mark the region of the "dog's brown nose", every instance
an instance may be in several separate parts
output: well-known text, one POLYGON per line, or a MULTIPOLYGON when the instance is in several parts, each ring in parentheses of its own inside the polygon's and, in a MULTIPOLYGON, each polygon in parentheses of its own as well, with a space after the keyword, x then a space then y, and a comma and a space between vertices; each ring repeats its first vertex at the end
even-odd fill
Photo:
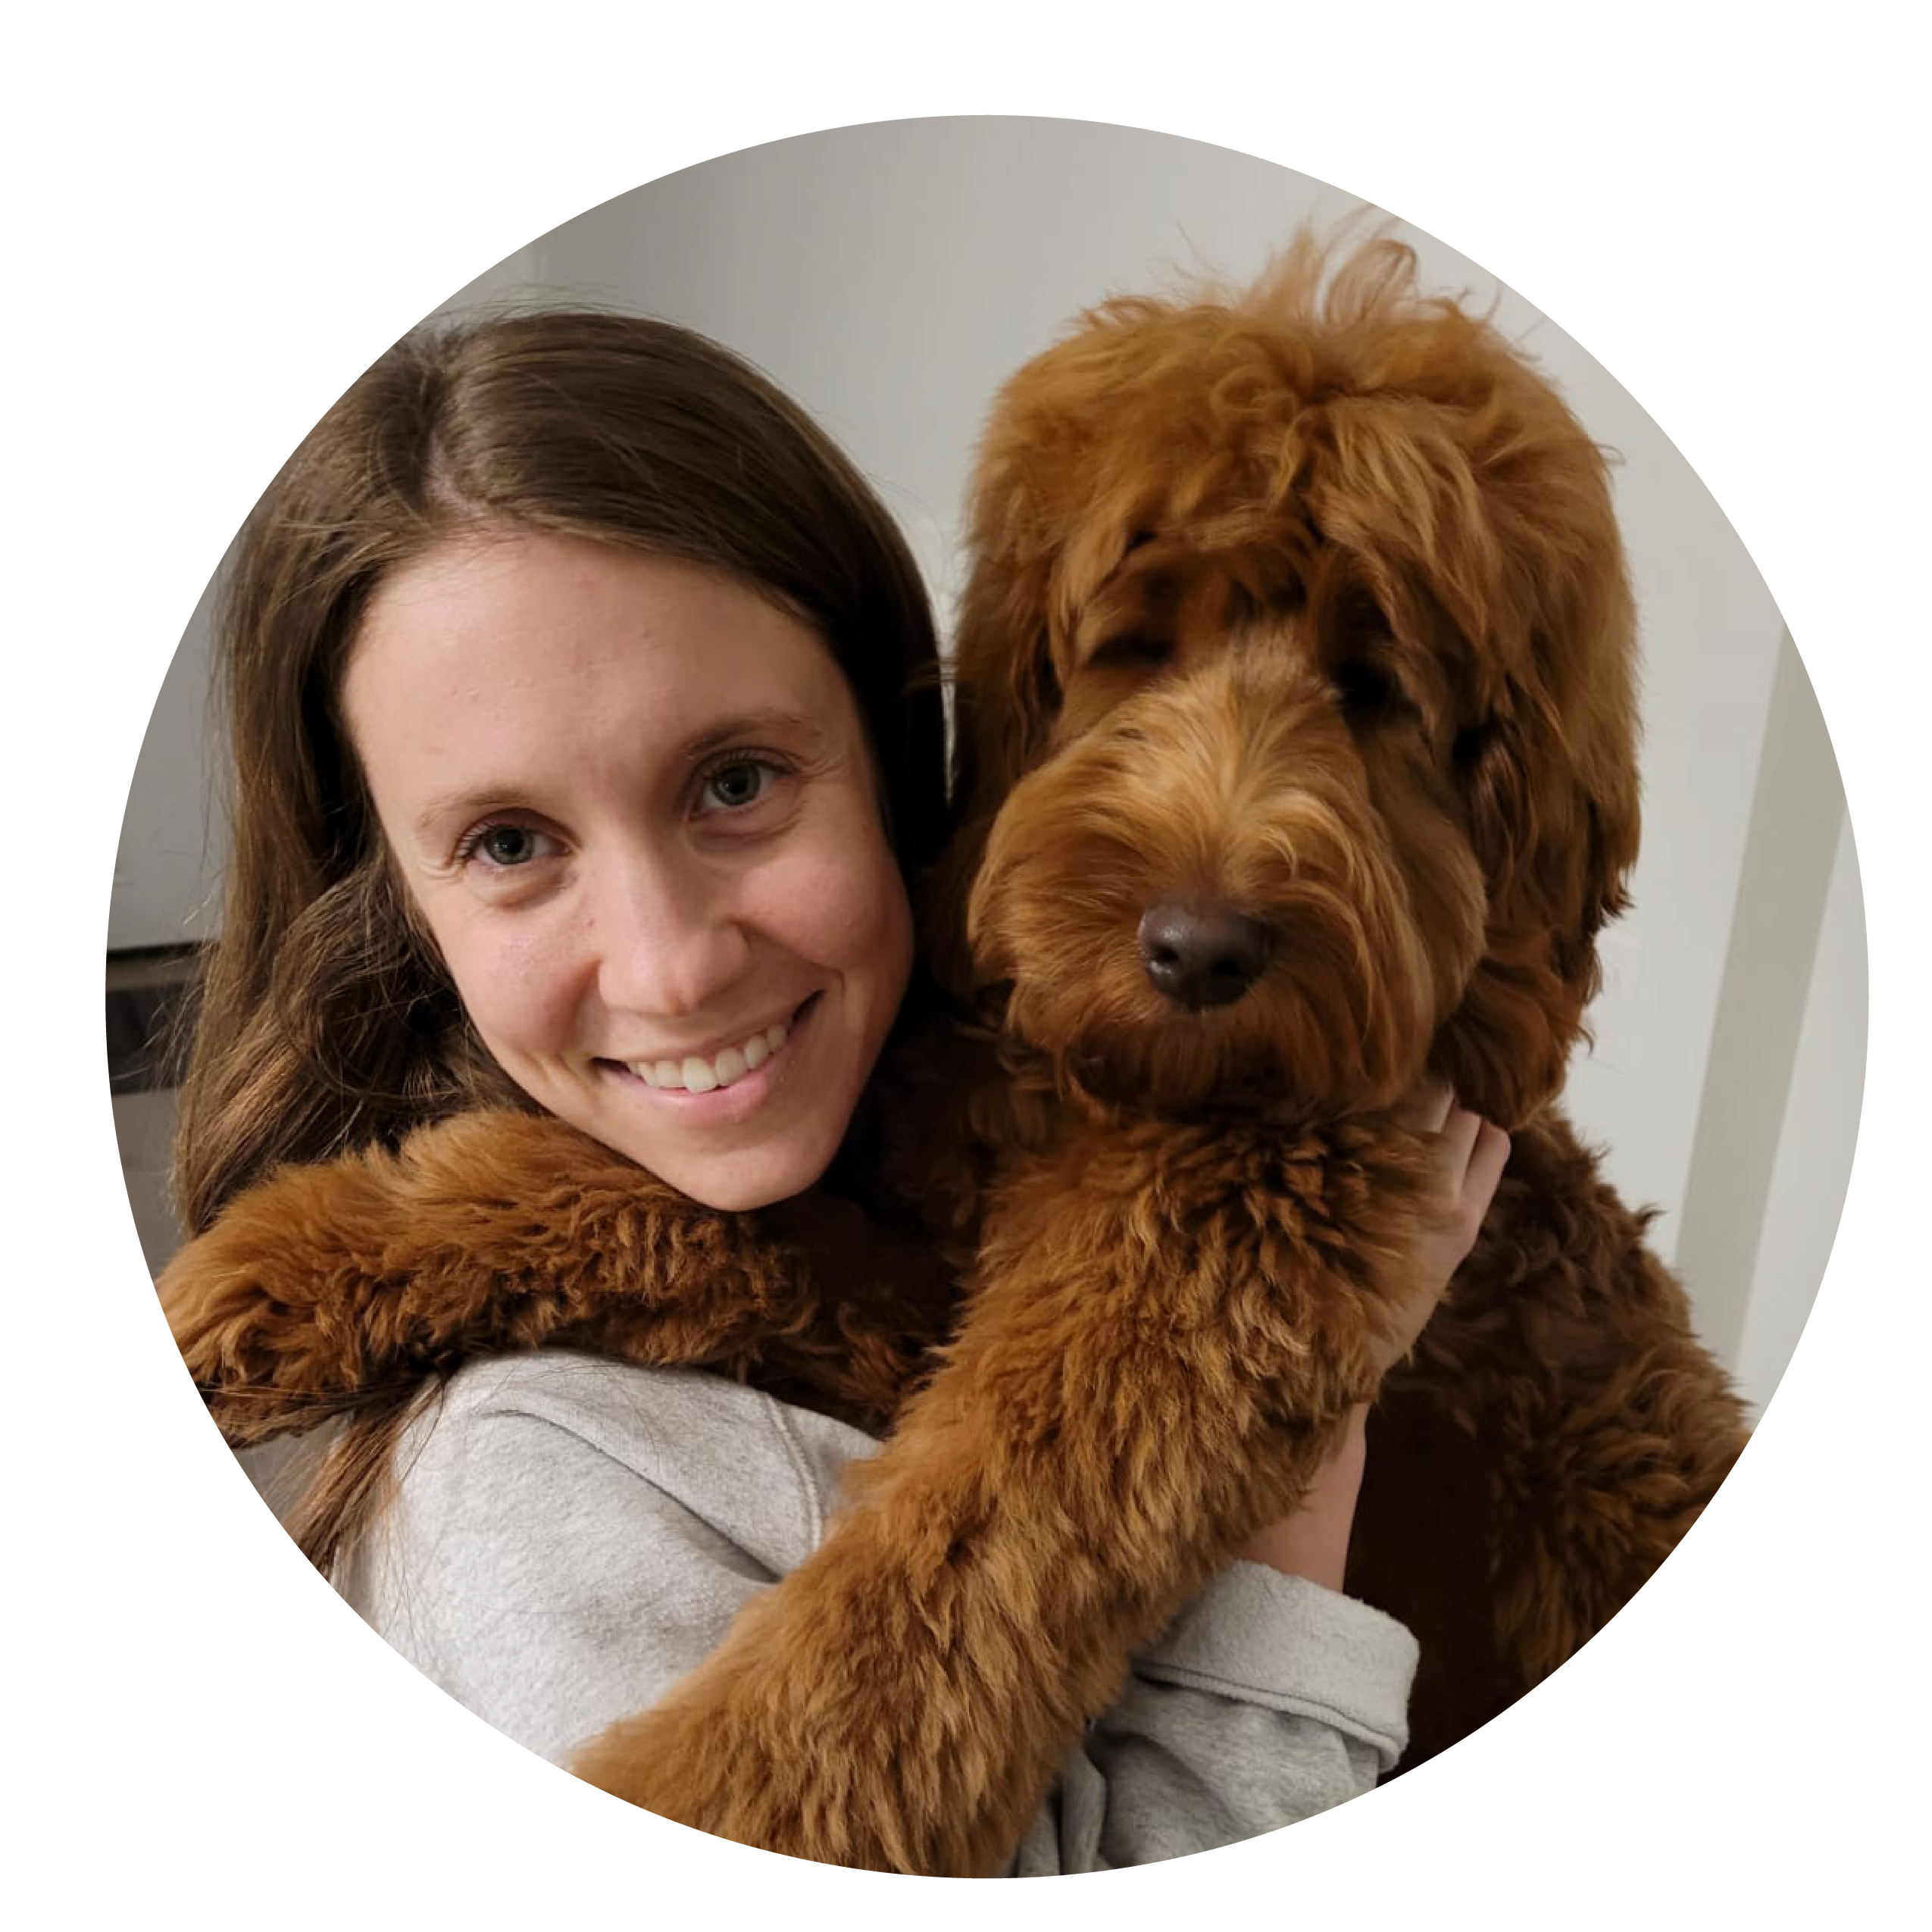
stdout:
POLYGON ((1261 974, 1268 956, 1271 936, 1266 925, 1227 907, 1203 907, 1178 902, 1161 902, 1149 908, 1139 924, 1139 950, 1148 978, 1162 994, 1183 1006, 1198 1009, 1226 1005, 1241 997, 1261 974))

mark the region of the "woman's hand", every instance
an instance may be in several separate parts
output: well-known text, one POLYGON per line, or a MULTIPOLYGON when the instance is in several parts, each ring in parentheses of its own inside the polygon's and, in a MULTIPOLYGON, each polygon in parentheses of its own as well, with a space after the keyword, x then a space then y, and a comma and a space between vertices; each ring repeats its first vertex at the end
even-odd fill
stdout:
MULTIPOLYGON (((1437 1136, 1444 1184, 1446 1218, 1424 1240, 1415 1256, 1409 1290, 1399 1305, 1399 1319, 1377 1349, 1383 1371, 1405 1357, 1418 1339, 1456 1270, 1471 1251, 1507 1161, 1510 1143, 1502 1130, 1458 1105, 1446 1085, 1436 1081, 1416 1090, 1401 1111, 1407 1123, 1437 1136)), ((1296 1512, 1261 1529, 1237 1555, 1339 1591, 1343 1586, 1349 1537, 1366 1458, 1366 1402, 1352 1408, 1338 1444, 1296 1512)))
POLYGON ((1349 1411, 1342 1436, 1296 1512, 1262 1527, 1236 1553, 1240 1559, 1261 1564, 1288 1575, 1302 1577, 1335 1591, 1343 1589, 1350 1536, 1366 1458, 1366 1403, 1358 1403, 1349 1411))
POLYGON ((1379 1365, 1385 1371, 1405 1356, 1418 1339, 1456 1270, 1471 1251, 1508 1159, 1511 1142, 1503 1131, 1458 1105, 1446 1083, 1433 1080, 1415 1089, 1399 1111, 1399 1117, 1418 1130, 1436 1136, 1443 1179, 1445 1219, 1424 1241, 1415 1255, 1408 1291, 1398 1305, 1399 1321, 1378 1350, 1379 1365))

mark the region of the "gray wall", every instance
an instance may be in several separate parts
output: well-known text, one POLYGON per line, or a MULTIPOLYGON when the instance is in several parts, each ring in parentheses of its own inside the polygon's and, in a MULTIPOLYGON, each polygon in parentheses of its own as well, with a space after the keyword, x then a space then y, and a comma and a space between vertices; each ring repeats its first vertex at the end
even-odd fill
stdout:
MULTIPOLYGON (((1774 1384, 1815 1290, 1845 1189, 1864 1061, 1862 918, 1841 791, 1811 691, 1764 584, 1725 518, 1659 426, 1559 327, 1433 238, 1405 230, 1432 284, 1496 301, 1498 321, 1539 355, 1597 437, 1618 452, 1617 490, 1644 621, 1646 834, 1632 913, 1610 939, 1597 1047, 1573 1069, 1570 1104, 1627 1196, 1661 1209, 1654 1240, 1683 1267, 1705 1331, 1761 1401, 1774 1384), (1779 827, 1808 831, 1803 864, 1779 827)), ((753 358, 816 413, 865 469, 905 527, 945 614, 959 583, 957 517, 977 423, 997 383, 1082 307, 1111 291, 1144 289, 1199 267, 1245 275, 1302 219, 1340 217, 1352 204, 1324 185, 1231 152, 1132 130, 1074 122, 961 118, 855 127, 741 152, 649 185, 534 239, 445 305, 458 311, 507 300, 588 300, 639 308, 705 329, 753 358)), ((220 830, 204 839, 195 722, 205 640, 191 627, 136 774, 117 875, 111 945, 152 945, 205 929, 201 908, 220 830)))

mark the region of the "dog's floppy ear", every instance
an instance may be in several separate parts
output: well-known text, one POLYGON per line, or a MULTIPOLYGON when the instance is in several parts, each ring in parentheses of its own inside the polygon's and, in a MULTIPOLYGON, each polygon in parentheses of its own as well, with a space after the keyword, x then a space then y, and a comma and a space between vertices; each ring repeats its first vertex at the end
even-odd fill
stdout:
POLYGON ((1455 750, 1473 846, 1489 888, 1485 953, 1460 1007, 1439 1035, 1434 1059, 1465 1105, 1506 1127, 1521 1124, 1558 1090, 1600 977, 1596 943, 1602 927, 1626 907, 1625 880, 1637 852, 1640 817, 1633 680, 1634 624, 1619 550, 1610 542, 1559 598, 1558 630, 1541 627, 1532 637, 1529 674, 1507 680, 1491 716, 1465 731, 1455 750))
POLYGON ((1604 922, 1621 910, 1638 833, 1634 617, 1604 455, 1543 374, 1485 323, 1446 305, 1356 323, 1386 366, 1374 392, 1340 397, 1308 416, 1309 506, 1327 539, 1411 586, 1443 629, 1443 665, 1454 702, 1452 758, 1469 840, 1487 888, 1483 955, 1462 1002, 1439 1032, 1433 1059, 1468 1106, 1506 1127, 1520 1124, 1558 1089, 1599 976, 1594 942, 1604 922))

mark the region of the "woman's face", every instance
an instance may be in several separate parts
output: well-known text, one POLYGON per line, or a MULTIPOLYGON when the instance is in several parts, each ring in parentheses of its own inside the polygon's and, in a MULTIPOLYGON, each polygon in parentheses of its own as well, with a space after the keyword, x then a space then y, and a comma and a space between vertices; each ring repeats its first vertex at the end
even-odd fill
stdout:
POLYGON ((579 539, 524 534, 449 544, 389 577, 371 601, 345 679, 345 718, 392 857, 482 1039, 504 1071, 540 1105, 711 1207, 744 1209, 791 1196, 816 1181, 834 1155, 904 993, 913 952, 910 908, 883 827, 874 763, 854 696, 828 649, 806 627, 722 575, 579 539))

